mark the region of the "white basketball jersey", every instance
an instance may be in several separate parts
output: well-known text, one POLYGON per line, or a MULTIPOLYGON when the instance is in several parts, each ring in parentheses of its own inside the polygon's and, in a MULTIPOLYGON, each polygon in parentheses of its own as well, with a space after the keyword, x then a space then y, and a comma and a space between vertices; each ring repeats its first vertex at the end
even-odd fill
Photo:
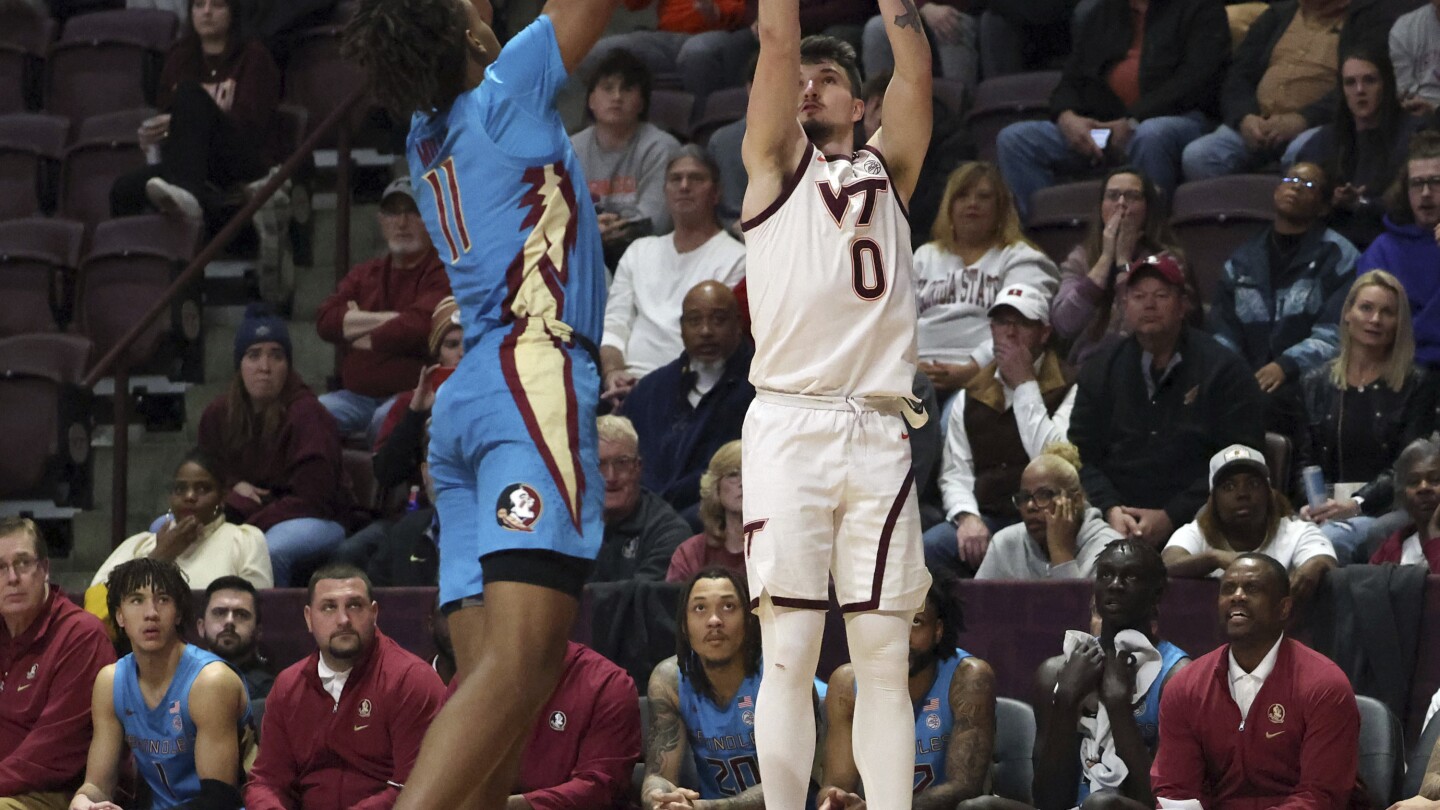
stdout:
POLYGON ((916 336, 917 306, 913 289, 911 231, 908 215, 894 191, 883 156, 871 146, 864 146, 850 158, 826 158, 811 144, 777 199, 764 212, 742 224, 747 236, 747 291, 756 348, 749 379, 756 388, 790 394, 849 397, 882 396, 911 397, 917 359, 916 336))

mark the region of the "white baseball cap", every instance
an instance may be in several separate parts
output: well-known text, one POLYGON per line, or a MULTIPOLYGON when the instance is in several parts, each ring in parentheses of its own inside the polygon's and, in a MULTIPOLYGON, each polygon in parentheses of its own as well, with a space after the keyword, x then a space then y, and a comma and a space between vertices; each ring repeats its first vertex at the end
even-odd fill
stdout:
POLYGON ((1248 446, 1240 444, 1232 444, 1211 457, 1209 464, 1209 474, 1210 486, 1213 491, 1216 482, 1221 473, 1235 466, 1249 466, 1269 483, 1270 478, 1268 465, 1262 453, 1248 446))
POLYGON ((402 194, 411 200, 412 204, 415 202, 412 185, 410 177, 408 175, 397 178, 384 188, 381 198, 382 205, 385 200, 395 194, 402 194))
POLYGON ((987 315, 993 316, 1000 307, 1012 307, 1023 317, 1049 325, 1049 299, 1039 290, 1029 284, 1017 283, 1008 286, 1001 291, 987 311, 987 315))

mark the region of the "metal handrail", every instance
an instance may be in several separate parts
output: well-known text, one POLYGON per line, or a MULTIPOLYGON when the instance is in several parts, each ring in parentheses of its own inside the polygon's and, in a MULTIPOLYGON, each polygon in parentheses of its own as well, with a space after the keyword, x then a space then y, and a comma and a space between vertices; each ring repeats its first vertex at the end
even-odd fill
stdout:
MULTIPOLYGON (((90 370, 81 382, 82 387, 92 388, 113 369, 115 388, 111 534, 112 548, 124 541, 128 506, 128 475, 129 369, 122 358, 161 313, 167 313, 173 301, 234 238, 260 207, 264 205, 285 182, 292 178, 325 137, 351 113, 352 109, 366 94, 366 87, 357 87, 313 130, 295 151, 253 196, 195 256, 152 306, 90 370)), ((342 126, 337 134, 337 225, 335 258, 337 280, 348 268, 350 131, 348 126, 342 126)))

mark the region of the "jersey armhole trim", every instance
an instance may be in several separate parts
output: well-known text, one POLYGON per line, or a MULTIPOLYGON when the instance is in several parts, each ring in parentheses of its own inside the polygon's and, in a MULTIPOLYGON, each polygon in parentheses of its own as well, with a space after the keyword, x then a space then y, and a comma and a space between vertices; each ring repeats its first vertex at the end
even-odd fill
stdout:
MULTIPOLYGON (((875 156, 880 162, 883 169, 890 180, 893 189, 894 175, 890 168, 886 159, 878 147, 872 145, 867 143, 858 150, 868 152, 875 156)), ((895 196, 895 200, 900 211, 907 223, 913 227, 908 207, 899 197, 898 192, 895 196)))
POLYGON ((807 141, 801 160, 791 176, 786 179, 776 199, 758 215, 741 223, 741 231, 748 232, 764 223, 770 216, 774 215, 788 199, 798 185, 808 166, 815 151, 814 144, 807 141))

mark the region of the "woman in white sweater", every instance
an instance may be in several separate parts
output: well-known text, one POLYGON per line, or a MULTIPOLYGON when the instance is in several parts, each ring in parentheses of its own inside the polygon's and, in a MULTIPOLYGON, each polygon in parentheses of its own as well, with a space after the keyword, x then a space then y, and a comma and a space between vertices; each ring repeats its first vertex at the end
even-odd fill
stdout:
POLYGON ((1010 192, 995 165, 972 161, 957 168, 947 180, 938 215, 932 227, 932 241, 916 250, 913 263, 919 307, 918 336, 920 370, 929 377, 942 401, 965 384, 974 370, 988 361, 989 321, 987 312, 1001 290, 1012 284, 1025 283, 1052 297, 1059 285, 1059 271, 1053 262, 1024 238, 1010 192))

